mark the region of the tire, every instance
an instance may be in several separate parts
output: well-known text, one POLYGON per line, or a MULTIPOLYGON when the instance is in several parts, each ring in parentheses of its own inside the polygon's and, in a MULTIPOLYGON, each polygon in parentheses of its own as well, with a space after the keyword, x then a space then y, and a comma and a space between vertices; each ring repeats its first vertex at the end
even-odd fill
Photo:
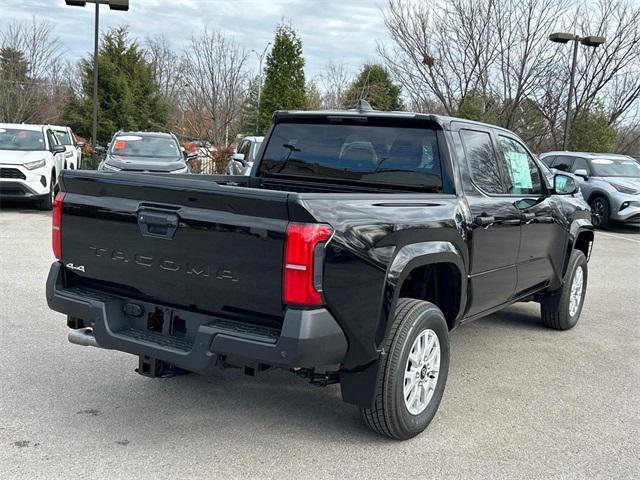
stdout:
POLYGON ((610 215, 611 213, 610 205, 608 201, 605 197, 597 196, 591 200, 590 205, 592 213, 591 214, 591 218, 593 226, 597 228, 608 229, 611 227, 610 215))
POLYGON ((55 193, 56 177, 52 174, 50 181, 49 193, 47 195, 39 204, 38 206, 40 210, 48 211, 52 210, 55 196, 56 192, 55 193))
POLYGON ((588 275, 588 265, 584 253, 578 250, 573 250, 571 254, 562 287, 557 291, 542 299, 541 304, 541 317, 546 326, 558 330, 567 330, 572 328, 577 324, 584 304, 588 275), (571 293, 575 294, 579 293, 579 299, 574 295, 571 293), (581 274, 581 281, 576 277, 581 274))
MULTIPOLYGON (((435 415, 443 395, 448 373, 450 351, 448 329, 444 316, 439 308, 431 303, 413 299, 402 298, 398 301, 389 333, 383 345, 386 354, 381 357, 377 381, 376 397, 372 408, 362 408, 361 412, 365 423, 375 432, 394 439, 403 440, 411 438, 422 432, 429 424, 435 415), (424 338, 426 346, 433 341, 433 346, 439 345, 439 370, 435 360, 420 367, 421 363, 408 362, 418 338, 424 338), (408 401, 413 390, 405 397, 405 388, 410 388, 410 378, 405 380, 405 372, 415 371, 414 388, 420 388, 420 381, 425 383, 428 391, 420 391, 420 397, 415 397, 414 403, 408 401), (437 344, 433 340, 434 335, 437 339, 437 344)), ((434 347, 431 353, 436 352, 434 347)))

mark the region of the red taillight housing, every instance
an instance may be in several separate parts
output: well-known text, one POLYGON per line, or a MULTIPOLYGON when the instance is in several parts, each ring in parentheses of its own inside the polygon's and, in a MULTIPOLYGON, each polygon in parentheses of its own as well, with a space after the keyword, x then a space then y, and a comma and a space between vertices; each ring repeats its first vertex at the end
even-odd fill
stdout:
POLYGON ((308 306, 322 305, 322 298, 320 293, 321 287, 321 262, 324 244, 331 237, 333 230, 329 225, 319 224, 309 224, 291 223, 287 226, 285 245, 283 294, 283 303, 308 306))
POLYGON ((64 197, 64 193, 58 193, 54 200, 52 218, 52 247, 54 255, 57 259, 61 259, 61 232, 62 210, 64 197))

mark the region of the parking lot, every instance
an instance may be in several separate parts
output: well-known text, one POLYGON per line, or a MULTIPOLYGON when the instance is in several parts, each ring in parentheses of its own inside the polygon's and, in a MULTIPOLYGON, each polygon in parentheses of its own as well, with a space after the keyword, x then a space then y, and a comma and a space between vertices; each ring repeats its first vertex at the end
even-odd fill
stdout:
POLYGON ((356 408, 341 402, 338 385, 319 389, 285 371, 268 371, 256 378, 245 377, 237 370, 218 371, 211 379, 192 375, 153 380, 136 375, 137 358, 118 352, 76 346, 67 342, 65 317, 48 309, 45 299, 45 281, 52 258, 50 246, 50 213, 10 206, 0 212, 0 477, 4 479, 149 478, 638 478, 640 467, 640 233, 630 228, 597 233, 591 263, 586 302, 578 327, 563 333, 544 328, 537 304, 519 304, 456 330, 452 336, 452 357, 447 388, 438 414, 426 432, 407 442, 390 441, 373 434, 363 425, 356 408))

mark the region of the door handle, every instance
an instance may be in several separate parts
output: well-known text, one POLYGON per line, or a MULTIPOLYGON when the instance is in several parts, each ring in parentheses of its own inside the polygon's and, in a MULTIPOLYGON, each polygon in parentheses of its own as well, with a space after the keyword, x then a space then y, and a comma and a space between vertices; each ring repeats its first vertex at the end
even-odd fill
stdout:
POLYGON ((474 218, 474 223, 479 226, 483 226, 487 227, 495 223, 495 217, 493 216, 478 216, 474 218))
POLYGON ((138 222, 142 235, 145 236, 156 237, 168 239, 172 239, 179 225, 179 218, 177 214, 165 212, 158 210, 148 210, 140 210, 138 216, 138 222))
POLYGON ((520 219, 527 224, 531 223, 536 217, 537 216, 533 213, 521 213, 520 215, 520 219))

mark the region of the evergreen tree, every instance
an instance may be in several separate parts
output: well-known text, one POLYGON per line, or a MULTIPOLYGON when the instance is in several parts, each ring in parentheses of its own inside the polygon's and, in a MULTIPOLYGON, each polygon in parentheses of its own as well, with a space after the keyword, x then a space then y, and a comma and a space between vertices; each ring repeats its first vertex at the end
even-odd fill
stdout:
POLYGON ((261 120, 258 110, 258 93, 259 77, 256 77, 249 82, 247 96, 243 105, 240 120, 240 133, 244 135, 260 135, 264 130, 260 128, 261 120))
POLYGON ((263 87, 260 105, 260 119, 259 132, 264 133, 271 123, 271 117, 274 111, 281 110, 304 109, 306 105, 305 80, 304 69, 305 61, 302 55, 302 42, 299 36, 290 26, 280 25, 276 31, 271 52, 267 55, 263 87))
MULTIPOLYGON (((118 129, 130 130, 161 130, 167 127, 167 108, 160 94, 158 85, 153 76, 153 71, 142 50, 135 41, 129 41, 127 29, 122 27, 108 31, 103 37, 98 59, 99 72, 98 95, 98 143, 106 143, 118 129)), ((93 63, 91 59, 81 60, 82 92, 79 98, 73 98, 65 107, 63 115, 64 121, 80 134, 88 137, 91 132, 92 119, 93 63)))
POLYGON ((607 118, 601 105, 597 105, 593 110, 584 109, 578 112, 572 122, 569 138, 569 150, 576 151, 601 152, 610 152, 613 150, 616 133, 614 129, 610 126, 607 118))
POLYGON ((38 107, 35 102, 30 101, 37 94, 36 79, 29 77, 29 63, 26 59, 23 51, 10 47, 0 48, 0 122, 22 122, 32 118, 38 107))
POLYGON ((367 101, 373 108, 378 110, 393 111, 401 110, 404 108, 402 100, 400 96, 401 92, 401 88, 392 82, 389 72, 384 66, 376 64, 365 64, 361 71, 345 94, 342 105, 346 108, 352 108, 356 105, 358 100, 363 99, 367 101))
POLYGON ((307 83, 306 88, 306 101, 305 110, 319 110, 323 108, 322 96, 315 81, 312 80, 307 83))

